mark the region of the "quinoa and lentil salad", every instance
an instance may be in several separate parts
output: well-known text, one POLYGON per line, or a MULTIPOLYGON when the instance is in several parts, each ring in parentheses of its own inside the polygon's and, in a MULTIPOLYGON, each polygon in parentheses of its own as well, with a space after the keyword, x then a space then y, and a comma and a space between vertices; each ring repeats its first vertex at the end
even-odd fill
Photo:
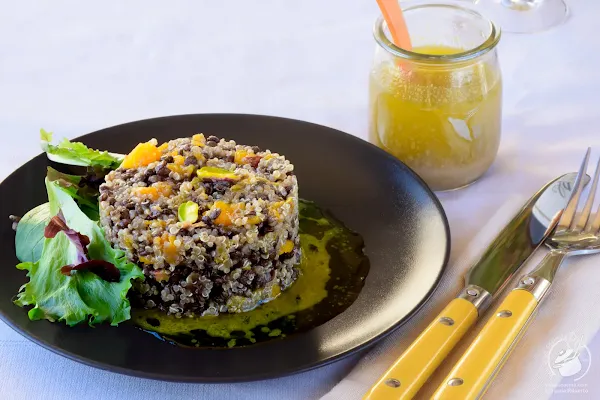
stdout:
POLYGON ((281 155, 253 146, 239 145, 232 141, 199 134, 159 144, 154 139, 136 146, 127 156, 91 149, 81 143, 66 140, 52 145, 52 134, 41 130, 42 147, 52 162, 85 168, 84 175, 71 175, 49 167, 45 181, 49 201, 27 212, 23 217, 10 216, 16 233, 15 244, 17 257, 21 262, 16 268, 28 271, 29 282, 20 288, 14 304, 27 308, 30 320, 62 321, 71 326, 84 322, 92 325, 105 322, 116 325, 131 318, 131 305, 160 311, 178 318, 246 312, 277 297, 297 279, 300 257, 298 185, 292 164, 281 155))
POLYGON ((301 255, 298 231, 298 185, 292 164, 281 155, 253 146, 246 146, 212 136, 198 134, 190 138, 177 139, 160 145, 154 140, 138 145, 124 160, 121 167, 109 173, 100 187, 100 222, 109 241, 115 246, 124 250, 128 259, 143 268, 145 280, 134 283, 133 303, 146 308, 157 308, 169 314, 191 316, 247 311, 274 298, 293 283, 298 275, 297 265, 301 255))

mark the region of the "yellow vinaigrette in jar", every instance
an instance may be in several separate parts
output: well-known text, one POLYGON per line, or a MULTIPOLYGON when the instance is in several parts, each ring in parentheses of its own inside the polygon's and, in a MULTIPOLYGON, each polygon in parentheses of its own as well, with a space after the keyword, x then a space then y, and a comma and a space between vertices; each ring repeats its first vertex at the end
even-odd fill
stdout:
MULTIPOLYGON (((500 139, 502 89, 500 72, 496 64, 483 61, 448 63, 416 63, 396 58, 391 58, 374 66, 370 78, 370 117, 369 140, 401 160, 422 177, 433 190, 447 190, 462 187, 476 180, 490 167, 497 153, 500 139)), ((414 53, 441 56, 462 53, 462 49, 443 46, 421 46, 413 49, 414 53)))

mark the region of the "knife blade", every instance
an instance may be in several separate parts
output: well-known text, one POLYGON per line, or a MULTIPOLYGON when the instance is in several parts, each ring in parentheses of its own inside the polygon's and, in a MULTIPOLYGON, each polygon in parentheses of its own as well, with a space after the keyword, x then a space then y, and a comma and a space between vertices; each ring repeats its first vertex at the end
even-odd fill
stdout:
MULTIPOLYGON (((433 373, 449 353, 489 306, 493 298, 498 295, 511 278, 541 245, 551 233, 557 222, 559 213, 564 209, 570 197, 577 174, 572 172, 557 178, 547 184, 534 194, 482 253, 465 275, 465 286, 456 298, 452 300, 386 372, 363 398, 368 400, 411 399, 433 373)), ((586 185, 590 176, 586 176, 586 185)))
MULTIPOLYGON (((531 198, 516 215, 502 230, 495 239, 474 263, 465 276, 466 284, 462 294, 463 297, 482 304, 477 308, 480 313, 486 309, 490 302, 505 286, 519 269, 548 237, 557 223, 557 216, 566 205, 570 198, 577 173, 571 173, 562 176, 549 183, 531 198)), ((589 182, 590 177, 586 175, 584 185, 589 182)))

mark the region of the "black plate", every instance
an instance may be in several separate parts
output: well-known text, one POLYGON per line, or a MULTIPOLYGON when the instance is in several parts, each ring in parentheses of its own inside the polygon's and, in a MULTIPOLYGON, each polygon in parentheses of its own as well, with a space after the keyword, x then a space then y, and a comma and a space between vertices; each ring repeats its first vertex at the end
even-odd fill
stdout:
POLYGON ((252 346, 229 349, 185 349, 163 342, 131 326, 90 328, 86 326, 70 328, 63 324, 29 320, 25 310, 12 304, 12 299, 26 279, 25 273, 15 268, 14 232, 8 219, 9 214, 22 215, 35 206, 48 200, 43 182, 47 163, 45 155, 38 156, 17 170, 0 185, 0 218, 1 249, 0 313, 7 324, 35 342, 61 355, 92 366, 121 373, 164 380, 208 382, 242 381, 276 377, 306 370, 329 363, 371 345, 404 323, 424 304, 436 287, 447 262, 450 246, 448 225, 444 212, 435 196, 409 168, 369 143, 333 129, 301 121, 266 116, 223 114, 199 114, 150 119, 117 126, 95 132, 78 139, 92 147, 126 154, 138 143, 156 137, 159 142, 202 132, 236 140, 238 143, 256 145, 283 154, 294 163, 300 186, 300 196, 315 201, 364 237, 371 268, 360 296, 346 311, 324 324, 306 332, 252 346))

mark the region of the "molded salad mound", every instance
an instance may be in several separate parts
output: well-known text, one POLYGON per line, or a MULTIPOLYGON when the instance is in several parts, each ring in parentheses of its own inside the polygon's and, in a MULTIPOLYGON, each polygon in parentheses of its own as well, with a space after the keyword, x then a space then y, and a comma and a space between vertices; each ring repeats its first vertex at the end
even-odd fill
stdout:
POLYGON ((301 251, 299 233, 298 185, 293 165, 281 155, 253 146, 242 145, 230 140, 196 134, 191 137, 174 139, 160 145, 155 139, 138 145, 127 155, 119 168, 107 174, 99 195, 100 223, 112 244, 126 252, 127 258, 144 269, 145 281, 135 285, 130 297, 135 306, 159 310, 178 317, 185 317, 245 312, 273 299, 288 288, 297 278, 301 251))

